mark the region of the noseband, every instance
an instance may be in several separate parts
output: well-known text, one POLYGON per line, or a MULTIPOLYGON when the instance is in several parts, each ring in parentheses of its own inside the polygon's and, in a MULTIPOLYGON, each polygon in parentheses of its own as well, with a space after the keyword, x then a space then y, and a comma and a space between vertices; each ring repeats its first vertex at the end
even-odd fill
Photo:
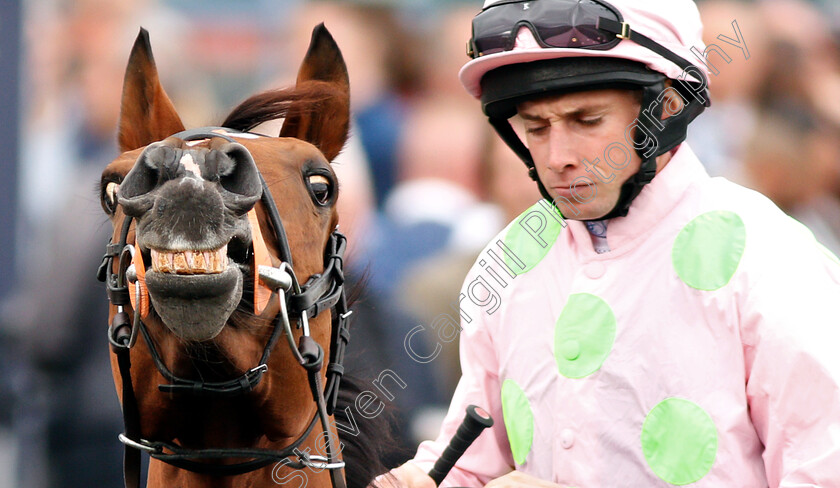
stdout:
MULTIPOLYGON (((346 345, 349 341, 348 312, 344 287, 343 258, 347 240, 337 229, 331 233, 327 246, 324 270, 301 285, 295 274, 288 240, 274 200, 263 177, 259 174, 262 187, 261 199, 278 243, 280 267, 260 265, 254 271, 263 284, 278 294, 280 311, 273 319, 273 331, 266 344, 258 364, 237 378, 220 382, 203 382, 177 377, 165 365, 142 319, 141 304, 148 304, 133 260, 135 248, 126 242, 132 218, 125 217, 118 243, 109 242, 97 275, 100 281, 104 281, 110 302, 118 308, 108 330, 108 339, 117 357, 122 384, 122 406, 125 430, 118 438, 125 446, 124 472, 126 488, 138 488, 140 481, 140 452, 144 451, 154 458, 188 471, 219 476, 242 474, 278 462, 295 469, 329 469, 333 488, 345 488, 345 481, 340 471, 345 465, 337 456, 338 441, 330 428, 329 417, 336 407, 346 345), (130 351, 136 341, 138 330, 144 338, 157 369, 169 383, 157 386, 163 393, 211 396, 236 396, 252 391, 268 370, 268 359, 281 334, 285 336, 292 352, 307 374, 311 393, 317 407, 315 415, 299 438, 281 450, 238 448, 188 449, 169 442, 148 440, 140 438, 140 415, 130 376, 130 351), (332 311, 332 334, 326 386, 322 389, 320 374, 323 364, 324 349, 310 335, 308 320, 326 310, 332 311), (327 456, 311 455, 298 449, 312 432, 319 420, 327 438, 327 456), (201 460, 252 459, 233 464, 207 464, 201 460), (303 332, 297 345, 294 340, 291 318, 303 332), (124 309, 133 307, 133 321, 124 309), (135 295, 131 295, 129 283, 133 283, 135 295), (113 264, 116 259, 119 265, 115 274, 113 264)), ((172 136, 187 141, 219 137, 231 142, 237 141, 225 134, 238 132, 218 127, 206 127, 181 132, 172 136)), ((258 236, 251 236, 255 246, 258 236)))

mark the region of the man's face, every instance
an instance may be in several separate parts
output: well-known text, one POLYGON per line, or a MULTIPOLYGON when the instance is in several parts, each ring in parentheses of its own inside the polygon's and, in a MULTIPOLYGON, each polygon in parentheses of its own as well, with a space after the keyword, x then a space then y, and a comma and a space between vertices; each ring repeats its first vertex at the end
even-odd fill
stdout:
POLYGON ((524 127, 526 144, 529 148, 539 176, 546 189, 566 218, 576 220, 597 219, 607 214, 618 201, 621 185, 640 169, 641 159, 625 137, 625 133, 639 115, 640 103, 636 93, 628 90, 598 90, 559 95, 522 103, 518 107, 518 114, 524 127))

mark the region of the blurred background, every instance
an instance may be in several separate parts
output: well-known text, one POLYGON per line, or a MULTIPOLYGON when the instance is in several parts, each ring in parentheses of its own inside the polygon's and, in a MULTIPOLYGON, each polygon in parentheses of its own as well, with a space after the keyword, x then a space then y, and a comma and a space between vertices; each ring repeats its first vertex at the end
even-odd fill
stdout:
MULTIPOLYGON (((424 365, 410 359, 402 346, 407 333, 418 324, 428 328, 441 313, 458 317, 453 307, 465 273, 488 240, 540 197, 519 161, 493 135, 478 106, 461 88, 456 74, 466 59, 464 46, 481 1, 413 0, 122 0, 31 0, 0 2, 0 120, 2 148, 0 188, 0 488, 121 487, 121 417, 108 361, 106 295, 94 276, 110 231, 95 190, 101 169, 117 155, 116 130, 123 74, 130 49, 140 27, 148 28, 162 82, 188 127, 219 124, 234 105, 258 90, 291 85, 315 24, 324 21, 343 51, 350 72, 353 121, 351 141, 335 164, 341 180, 341 227, 350 237, 350 280, 364 285, 354 316, 350 356, 357 376, 370 381, 389 368, 407 384, 388 406, 399 418, 398 442, 406 449, 393 455, 395 463, 409 457, 419 441, 433 436, 459 375, 456 341, 445 343, 439 356, 424 365)), ((706 27, 706 43, 724 47, 731 61, 712 53, 708 59, 720 73, 711 79, 713 106, 691 126, 689 141, 711 174, 724 176, 765 193, 787 212, 810 227, 825 246, 840 255, 840 4, 833 0, 783 0, 747 1, 708 0, 698 2, 706 27), (734 38, 732 22, 736 20, 751 57, 716 39, 719 34, 734 38)), ((432 353, 435 343, 413 343, 421 355, 432 353)))

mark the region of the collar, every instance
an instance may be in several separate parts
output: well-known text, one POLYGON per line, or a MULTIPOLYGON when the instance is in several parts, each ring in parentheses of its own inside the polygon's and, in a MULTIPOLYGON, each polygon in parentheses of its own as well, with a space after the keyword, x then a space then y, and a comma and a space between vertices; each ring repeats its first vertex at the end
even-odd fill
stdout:
MULTIPOLYGON (((647 235, 684 199, 688 187, 703 179, 708 179, 709 175, 687 143, 682 143, 666 166, 642 190, 632 203, 627 216, 610 219, 607 237, 611 252, 601 255, 605 259, 620 253, 640 237, 647 235)), ((584 222, 568 220, 568 238, 572 240, 575 248, 586 259, 598 256, 593 248, 590 234, 584 222)))

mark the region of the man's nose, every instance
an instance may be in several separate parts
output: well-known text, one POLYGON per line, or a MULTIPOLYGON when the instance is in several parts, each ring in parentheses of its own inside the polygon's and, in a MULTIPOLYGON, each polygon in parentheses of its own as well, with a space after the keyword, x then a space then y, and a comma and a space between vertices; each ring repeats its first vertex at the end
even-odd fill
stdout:
POLYGON ((547 163, 547 168, 556 173, 561 173, 577 167, 580 163, 574 141, 572 137, 562 125, 554 125, 550 127, 549 140, 549 157, 547 163))

